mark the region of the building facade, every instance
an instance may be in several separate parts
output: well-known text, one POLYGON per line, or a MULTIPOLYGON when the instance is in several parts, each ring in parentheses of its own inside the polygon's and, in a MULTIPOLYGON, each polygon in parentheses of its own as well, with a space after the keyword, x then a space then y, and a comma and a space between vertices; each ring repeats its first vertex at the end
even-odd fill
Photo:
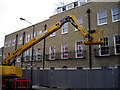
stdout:
MULTIPOLYGON (((90 67, 95 68, 103 66, 110 66, 112 67, 120 64, 120 59, 119 61, 120 53, 120 6, 120 2, 83 2, 77 1, 79 2, 74 2, 65 6, 57 8, 56 10, 56 14, 50 17, 48 20, 35 24, 34 29, 35 27, 34 36, 39 35, 45 30, 44 25, 46 24, 48 28, 65 17, 69 15, 74 15, 77 19, 82 27, 86 30, 88 30, 88 16, 87 11, 89 8, 90 12, 90 25, 91 29, 95 29, 99 32, 102 28, 104 31, 104 44, 102 45, 92 45, 91 48, 92 53, 91 54, 91 62, 89 56, 89 46, 85 45, 82 43, 83 39, 83 36, 81 32, 80 32, 74 27, 69 23, 64 24, 61 29, 58 30, 49 36, 45 39, 45 58, 43 62, 44 43, 44 39, 35 45, 31 48, 24 52, 21 56, 17 57, 15 65, 29 68, 31 66, 31 62, 32 60, 32 65, 33 67, 48 68, 52 67, 59 68, 65 66, 69 68, 81 67, 88 68, 90 67), (32 59, 32 48, 34 49, 33 58, 33 62, 32 59)), ((33 27, 31 26, 5 36, 4 54, 4 58, 5 57, 15 50, 29 41, 33 38, 33 27)))
POLYGON ((1 65, 1 61, 3 57, 3 51, 4 47, 0 48, 0 63, 1 65))

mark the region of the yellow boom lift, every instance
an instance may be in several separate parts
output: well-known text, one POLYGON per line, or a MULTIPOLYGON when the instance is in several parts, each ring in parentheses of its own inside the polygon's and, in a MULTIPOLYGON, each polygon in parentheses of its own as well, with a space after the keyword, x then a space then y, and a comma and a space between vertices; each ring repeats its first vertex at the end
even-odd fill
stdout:
POLYGON ((2 60, 2 66, 0 66, 0 70, 2 70, 2 73, 1 71, 0 75, 7 77, 21 77, 22 75, 22 69, 20 67, 12 66, 11 66, 15 61, 16 60, 12 58, 16 58, 16 57, 21 55, 22 53, 28 49, 42 40, 48 36, 62 27, 65 23, 70 22, 74 27, 80 31, 85 39, 85 41, 83 41, 83 44, 88 45, 96 45, 103 44, 104 40, 103 31, 101 31, 101 36, 96 40, 95 38, 98 36, 94 34, 96 34, 96 30, 89 30, 87 31, 82 28, 77 20, 73 15, 70 15, 68 16, 56 23, 50 27, 39 36, 37 36, 31 40, 27 43, 22 46, 8 56, 2 60))

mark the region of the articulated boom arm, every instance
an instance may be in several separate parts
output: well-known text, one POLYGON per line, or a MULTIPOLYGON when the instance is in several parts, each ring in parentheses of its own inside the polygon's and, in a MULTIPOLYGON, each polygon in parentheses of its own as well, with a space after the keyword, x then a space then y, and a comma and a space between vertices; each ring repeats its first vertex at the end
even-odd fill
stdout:
POLYGON ((62 25, 63 25, 68 22, 69 22, 82 33, 84 37, 88 39, 87 41, 83 42, 84 44, 89 45, 101 44, 104 42, 102 40, 94 41, 93 42, 94 39, 92 38, 94 38, 91 34, 90 36, 90 32, 88 33, 86 33, 80 25, 76 18, 72 15, 68 16, 63 19, 59 22, 56 23, 50 27, 39 36, 37 36, 31 40, 30 41, 19 48, 11 54, 2 60, 2 64, 4 65, 8 65, 11 66, 15 61, 15 59, 14 58, 20 55, 25 51, 42 40, 48 36, 62 27, 62 25))
POLYGON ((104 33, 103 33, 103 29, 101 33, 102 36, 96 40, 95 40, 95 37, 98 37, 97 35, 94 34, 96 33, 96 30, 89 30, 89 31, 85 31, 85 30, 83 30, 83 28, 80 26, 79 22, 77 20, 73 15, 68 16, 68 17, 64 18, 61 22, 63 22, 64 21, 66 23, 66 22, 70 22, 73 26, 80 31, 84 37, 86 41, 83 41, 83 44, 85 44, 85 45, 99 45, 99 44, 103 44, 104 43, 104 33), (64 20, 64 19, 66 19, 64 20), (66 20, 66 22, 65 21, 66 20), (98 40, 99 39, 99 40, 98 40))

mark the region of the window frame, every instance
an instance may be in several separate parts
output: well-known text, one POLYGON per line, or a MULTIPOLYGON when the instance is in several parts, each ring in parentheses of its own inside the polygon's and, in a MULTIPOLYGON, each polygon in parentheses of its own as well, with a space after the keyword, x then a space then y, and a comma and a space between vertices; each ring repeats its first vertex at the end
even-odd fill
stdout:
MULTIPOLYGON (((120 55, 120 53, 118 53, 117 54, 116 42, 116 37, 115 36, 119 36, 120 38, 120 35, 114 35, 114 44, 115 55, 120 55)), ((120 46, 120 42, 119 44, 117 44, 118 45, 120 46)))
POLYGON ((42 61, 42 57, 41 48, 39 47, 37 48, 36 49, 36 61, 42 61))
POLYGON ((30 53, 30 61, 32 61, 32 48, 28 49, 31 51, 29 51, 30 53))
POLYGON ((56 55, 56 47, 54 46, 50 46, 49 49, 49 60, 55 60, 56 58, 55 59, 56 55), (54 48, 53 51, 55 53, 52 53, 52 48, 54 48))
MULTIPOLYGON (((34 32, 34 39, 37 35, 37 32, 34 32)), ((33 36, 32 35, 32 37, 33 37, 33 36)))
POLYGON ((68 22, 64 24, 61 29, 62 29, 61 35, 62 34, 67 34, 68 32, 68 22), (66 31, 66 29, 67 29, 67 30, 66 31))
POLYGON ((31 61, 29 59, 29 49, 25 51, 24 54, 25 58, 24 59, 25 62, 31 61))
POLYGON ((103 25, 107 24, 107 12, 106 10, 102 11, 101 11, 97 13, 97 23, 99 27, 99 25, 103 25), (99 18, 99 14, 103 12, 105 12, 105 14, 106 16, 101 16, 103 17, 99 18), (102 23, 100 23, 101 18, 102 19, 106 19, 106 22, 102 23))
POLYGON ((23 37, 21 35, 18 39, 18 45, 22 44, 23 37))
MULTIPOLYGON (((83 21, 82 17, 78 17, 80 18, 77 18, 77 20, 82 28, 83 26, 83 21), (80 19, 80 20, 79 21, 79 19, 80 19), (80 21, 81 21, 81 22, 80 23, 80 21)), ((75 31, 77 31, 79 30, 75 28, 75 31)))
POLYGON ((26 40, 25 39, 26 43, 30 41, 31 39, 31 35, 30 34, 26 34, 25 38, 26 40))
POLYGON ((75 58, 84 58, 83 50, 83 46, 82 41, 76 41, 75 44, 75 58), (79 47, 80 45, 81 48, 81 53, 79 52, 78 54, 78 50, 80 49, 77 49, 78 45, 77 47, 77 43, 80 43, 79 47), (80 55, 81 54, 81 56, 77 56, 80 55))
POLYGON ((66 7, 66 10, 70 10, 70 9, 74 8, 74 3, 70 3, 72 4, 68 4, 66 7))
POLYGON ((3 56, 3 58, 6 58, 7 56, 6 52, 3 56))
POLYGON ((21 62, 21 56, 18 56, 16 61, 19 63, 21 62))
POLYGON ((56 32, 52 32, 54 33, 50 34, 50 37, 55 37, 56 36, 56 32))
POLYGON ((41 35, 42 34, 42 30, 38 30, 37 33, 37 35, 41 35))
POLYGON ((69 51, 68 44, 63 44, 61 45, 61 59, 68 59, 69 58, 69 54, 68 51, 69 51), (68 49, 67 49, 67 51, 63 51, 63 48, 65 48, 64 45, 67 45, 67 47, 68 49), (66 56, 64 57, 64 56, 66 56), (65 57, 67 57, 65 58, 65 57), (64 55, 65 54, 65 55, 64 55))
POLYGON ((58 14, 62 12, 62 8, 60 8, 62 7, 58 8, 55 10, 55 14, 58 14))
MULTIPOLYGON (((108 42, 108 45, 99 45, 99 56, 110 56, 110 48, 109 48, 109 37, 108 36, 105 36, 104 38, 108 38, 108 41, 107 42, 108 42), (108 54, 103 54, 103 55, 101 54, 102 52, 101 48, 105 47, 106 48, 108 47, 108 50, 109 50, 108 52, 108 54)), ((107 43, 104 41, 104 44, 107 43)), ((104 39, 105 40, 105 39, 104 39)))
POLYGON ((6 49, 8 45, 8 41, 6 41, 4 46, 6 49))
POLYGON ((9 40, 8 43, 8 47, 11 47, 11 40, 9 40))
POLYGON ((78 1, 78 6, 79 6, 83 5, 87 3, 87 0, 82 0, 84 1, 78 1))
POLYGON ((12 39, 12 46, 15 46, 15 43, 16 39, 14 39, 16 38, 12 39))
POLYGON ((116 22, 120 21, 120 18, 116 20, 114 20, 114 16, 116 16, 118 14, 120 17, 120 13, 119 12, 120 12, 120 8, 118 7, 114 8, 111 8, 112 21, 112 22, 116 22), (113 14, 113 9, 118 9, 118 12, 117 14, 113 14))

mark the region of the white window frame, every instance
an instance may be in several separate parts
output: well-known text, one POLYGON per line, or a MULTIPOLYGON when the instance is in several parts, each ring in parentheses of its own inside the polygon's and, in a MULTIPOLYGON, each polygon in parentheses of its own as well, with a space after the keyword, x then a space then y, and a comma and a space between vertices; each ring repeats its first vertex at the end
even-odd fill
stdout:
POLYGON ((69 57, 68 50, 69 52, 68 44, 62 44, 61 47, 61 59, 68 59, 69 57), (63 51, 63 48, 65 48, 64 45, 67 45, 68 51, 63 51), (68 56, 65 58, 64 55, 68 56), (67 53, 66 54, 66 52, 67 52, 67 53))
POLYGON ((50 34, 50 37, 55 37, 56 36, 56 32, 52 32, 54 33, 50 34))
POLYGON ((66 10, 70 10, 70 9, 74 8, 74 3, 70 3, 72 4, 68 4, 66 7, 66 10))
POLYGON ((30 50, 30 61, 32 61, 32 48, 28 49, 30 50))
POLYGON ((43 30, 39 30, 38 32, 37 30, 37 35, 41 35, 42 31, 43 30))
POLYGON ((62 29, 62 34, 64 34, 68 33, 68 22, 64 24, 61 29, 62 29))
POLYGON ((56 47, 54 46, 50 46, 49 51, 49 60, 55 60, 56 52, 56 47), (53 52, 54 52, 54 53, 53 54, 53 52))
POLYGON ((34 32, 34 37, 36 37, 37 33, 38 32, 34 32))
POLYGON ((97 15, 97 21, 98 25, 103 25, 107 24, 107 11, 105 9, 104 11, 98 12, 97 15), (100 17, 98 16, 102 13, 105 13, 105 16, 100 17), (106 22, 100 23, 100 19, 101 20, 104 19, 106 20, 106 22))
POLYGON ((30 34, 31 38, 32 40, 33 38, 33 33, 30 34))
POLYGON ((22 44, 22 37, 21 35, 18 39, 18 45, 22 44))
POLYGON ((26 50, 25 53, 25 58, 24 58, 26 62, 29 61, 29 50, 26 50))
POLYGON ((88 2, 86 1, 88 0, 81 0, 79 1, 78 2, 78 6, 80 6, 88 2))
POLYGON ((4 46, 6 49, 8 45, 8 41, 6 41, 4 46))
POLYGON ((105 39, 104 41, 104 45, 99 45, 99 56, 106 56, 110 56, 110 49, 108 50, 108 54, 104 54, 102 55, 102 53, 101 48, 104 47, 106 48, 107 46, 109 49, 109 38, 107 36, 104 38, 108 38, 108 45, 105 45, 106 41, 105 43, 105 39))
POLYGON ((112 22, 115 22, 120 21, 120 12, 120 8, 113 8, 111 10, 112 18, 112 22), (117 9, 118 12, 117 13, 113 13, 113 10, 116 9, 117 9), (116 20, 114 20, 115 15, 116 16, 118 16, 119 18, 116 20))
POLYGON ((4 54, 3 58, 6 58, 7 56, 7 54, 4 54))
POLYGON ((36 49, 36 61, 42 61, 41 48, 39 47, 37 48, 36 49))
POLYGON ((9 40, 8 43, 8 47, 12 46, 11 45, 11 40, 9 40))
POLYGON ((62 12, 62 8, 58 8, 55 10, 55 14, 58 14, 62 12))
POLYGON ((20 64, 21 60, 21 56, 18 56, 17 58, 17 62, 19 62, 20 64))
MULTIPOLYGON (((81 27, 83 26, 83 19, 81 18, 79 18, 77 19, 81 27)), ((79 30, 75 28, 75 31, 77 31, 79 30)))
POLYGON ((27 43, 28 42, 27 37, 27 33, 25 36, 25 43, 27 43))
POLYGON ((31 38, 30 39, 30 34, 27 35, 28 39, 28 43, 29 42, 31 38))
POLYGON ((31 38, 30 39, 30 34, 26 34, 26 43, 29 42, 31 38))
POLYGON ((117 53, 117 49, 116 51, 117 48, 116 47, 117 45, 120 46, 120 42, 119 44, 116 44, 116 36, 120 36, 120 35, 115 35, 114 38, 114 45, 115 55, 120 55, 120 53, 117 53))
POLYGON ((76 42, 75 43, 75 58, 84 58, 83 50, 83 46, 82 41, 78 41, 76 42), (77 47, 77 43, 80 43, 80 45, 78 46, 77 47), (78 47, 82 48, 80 49, 78 49, 78 47), (82 56, 77 56, 80 54, 82 56), (77 51, 81 50, 80 51, 80 52, 77 51))
POLYGON ((12 39, 12 46, 15 46, 15 39, 16 38, 12 39))

